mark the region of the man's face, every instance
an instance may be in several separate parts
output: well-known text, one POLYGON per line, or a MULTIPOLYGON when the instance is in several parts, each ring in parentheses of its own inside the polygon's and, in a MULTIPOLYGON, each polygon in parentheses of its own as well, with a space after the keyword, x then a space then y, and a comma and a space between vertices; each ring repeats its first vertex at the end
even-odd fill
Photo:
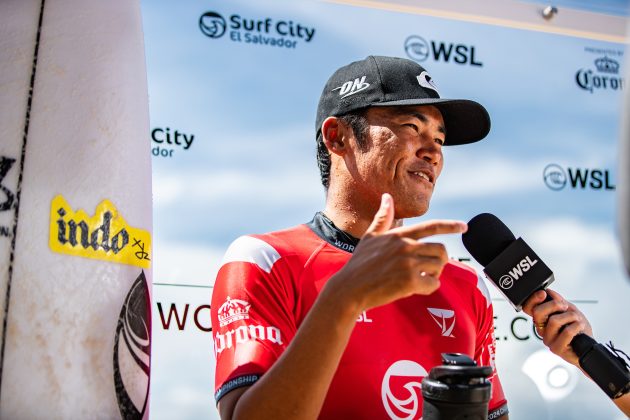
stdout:
POLYGON ((355 186, 366 200, 370 200, 364 204, 375 203, 377 207, 383 193, 387 192, 393 195, 397 219, 419 216, 428 210, 435 183, 443 167, 442 145, 446 136, 443 118, 439 110, 433 106, 407 106, 405 107, 373 107, 368 109, 366 116, 369 128, 366 138, 366 148, 356 151, 355 186))

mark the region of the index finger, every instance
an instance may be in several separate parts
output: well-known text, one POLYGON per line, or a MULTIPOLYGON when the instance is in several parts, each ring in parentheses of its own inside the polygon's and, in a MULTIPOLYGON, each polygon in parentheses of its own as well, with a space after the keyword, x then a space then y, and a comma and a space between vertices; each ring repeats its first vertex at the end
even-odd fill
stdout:
POLYGON ((428 221, 409 226, 404 226, 390 230, 390 233, 396 234, 406 238, 415 239, 419 239, 436 235, 445 234, 453 234, 462 233, 467 230, 467 225, 464 221, 450 220, 431 220, 428 221))
POLYGON ((547 295, 545 290, 538 290, 528 297, 522 307, 523 311, 528 315, 533 316, 533 311, 534 307, 542 303, 545 299, 547 295))

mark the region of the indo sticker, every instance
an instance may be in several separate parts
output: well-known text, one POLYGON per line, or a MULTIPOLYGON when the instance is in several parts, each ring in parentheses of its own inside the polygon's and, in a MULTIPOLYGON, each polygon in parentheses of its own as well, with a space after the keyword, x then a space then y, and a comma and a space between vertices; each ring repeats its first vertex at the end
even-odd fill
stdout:
POLYGON ((75 212, 61 195, 57 195, 52 201, 50 213, 50 225, 49 246, 55 252, 77 256, 133 265, 143 268, 150 268, 151 238, 150 232, 129 226, 113 204, 108 200, 103 200, 96 208, 94 215, 90 216, 80 209, 75 212))

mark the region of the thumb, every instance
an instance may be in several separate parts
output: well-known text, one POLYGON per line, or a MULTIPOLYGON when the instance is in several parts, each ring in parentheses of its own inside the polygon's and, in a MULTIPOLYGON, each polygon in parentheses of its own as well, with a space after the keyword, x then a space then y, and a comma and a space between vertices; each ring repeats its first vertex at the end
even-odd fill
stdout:
POLYGON ((374 234, 383 233, 391 229, 394 218, 394 204, 392 196, 388 193, 384 193, 381 199, 381 203, 379 208, 365 234, 374 234))

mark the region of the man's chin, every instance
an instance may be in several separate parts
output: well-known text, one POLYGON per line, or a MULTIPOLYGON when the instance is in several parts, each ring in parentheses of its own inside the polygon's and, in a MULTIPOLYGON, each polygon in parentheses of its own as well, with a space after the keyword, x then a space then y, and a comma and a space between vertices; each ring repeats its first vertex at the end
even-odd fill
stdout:
POLYGON ((414 204, 416 205, 404 206, 398 206, 394 205, 395 209, 395 219, 405 219, 422 216, 430 209, 428 203, 423 204, 419 203, 414 204))

